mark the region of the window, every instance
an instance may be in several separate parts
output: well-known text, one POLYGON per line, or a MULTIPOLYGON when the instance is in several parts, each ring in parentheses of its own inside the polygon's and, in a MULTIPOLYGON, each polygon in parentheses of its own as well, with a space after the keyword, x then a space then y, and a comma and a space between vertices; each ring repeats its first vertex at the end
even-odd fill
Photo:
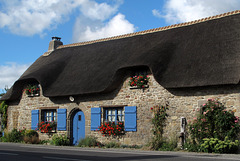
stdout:
POLYGON ((120 108, 104 108, 105 118, 104 116, 104 121, 113 122, 124 122, 124 112, 123 107, 118 107, 120 108))
POLYGON ((45 109, 40 109, 42 110, 36 109, 37 110, 32 110, 31 115, 31 129, 36 130, 38 128, 38 124, 43 121, 45 122, 49 122, 53 121, 57 123, 57 130, 60 131, 66 131, 66 125, 67 109, 59 109, 55 107, 51 108, 47 107, 47 109, 45 106, 45 109))
POLYGON ((132 76, 147 75, 151 73, 148 67, 146 66, 139 66, 137 67, 133 67, 131 70, 131 76, 132 76))
POLYGON ((124 121, 125 131, 137 131, 137 110, 136 106, 127 106, 123 107, 115 107, 117 108, 105 107, 101 108, 99 107, 91 108, 91 130, 94 131, 98 129, 104 121, 112 121, 110 122, 124 121), (103 111, 103 116, 102 114, 103 111))
POLYGON ((56 120, 56 109, 52 109, 54 110, 42 110, 42 119, 40 120, 47 122, 57 121, 56 120))

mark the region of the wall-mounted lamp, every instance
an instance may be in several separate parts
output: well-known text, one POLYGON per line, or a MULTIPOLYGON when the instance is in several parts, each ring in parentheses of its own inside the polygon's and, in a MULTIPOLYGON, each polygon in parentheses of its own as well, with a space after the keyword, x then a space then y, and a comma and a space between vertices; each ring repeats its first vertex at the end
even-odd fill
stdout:
POLYGON ((72 96, 70 96, 69 99, 72 103, 74 101, 74 97, 72 96))

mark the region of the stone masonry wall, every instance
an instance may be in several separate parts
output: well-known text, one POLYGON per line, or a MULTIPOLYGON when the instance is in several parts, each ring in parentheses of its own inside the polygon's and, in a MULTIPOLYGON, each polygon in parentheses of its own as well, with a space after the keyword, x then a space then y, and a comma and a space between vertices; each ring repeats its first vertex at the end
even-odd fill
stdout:
MULTIPOLYGON (((149 88, 143 89, 130 89, 128 84, 129 78, 124 81, 123 85, 119 89, 107 94, 97 94, 74 97, 76 101, 72 102, 67 98, 51 98, 44 97, 41 92, 40 97, 29 97, 23 94, 20 102, 11 103, 8 110, 8 130, 12 130, 14 128, 21 129, 24 127, 30 130, 31 126, 31 110, 43 107, 50 107, 67 108, 67 118, 72 109, 78 108, 84 112, 85 118, 85 129, 86 135, 92 135, 98 137, 99 140, 103 142, 114 140, 118 141, 124 144, 135 145, 133 144, 144 145, 150 141, 152 136, 152 126, 151 121, 153 114, 150 110, 152 106, 169 104, 169 110, 166 112, 170 115, 167 120, 167 126, 165 130, 165 136, 169 139, 175 139, 179 137, 180 129, 180 118, 184 117, 190 120, 197 114, 198 108, 210 98, 218 100, 230 109, 236 109, 236 115, 240 117, 240 99, 239 95, 240 85, 203 87, 193 88, 170 89, 166 89, 161 86, 155 81, 152 75, 150 77, 149 88), (121 139, 109 138, 105 138, 95 131, 90 131, 91 119, 91 107, 109 106, 113 105, 120 105, 137 106, 137 132, 127 132, 121 139)), ((41 133, 41 139, 48 139, 47 135, 41 133)), ((66 134, 70 132, 59 132, 62 134, 66 134)))

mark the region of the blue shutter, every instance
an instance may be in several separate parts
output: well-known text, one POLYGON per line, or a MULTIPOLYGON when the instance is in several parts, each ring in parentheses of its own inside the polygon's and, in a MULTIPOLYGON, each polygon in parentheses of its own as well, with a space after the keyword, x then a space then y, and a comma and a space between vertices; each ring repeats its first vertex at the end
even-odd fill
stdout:
POLYGON ((136 106, 125 106, 125 131, 137 131, 137 110, 136 106))
POLYGON ((32 110, 31 115, 31 129, 33 130, 37 130, 39 121, 39 110, 32 110))
POLYGON ((66 131, 66 122, 67 110, 65 109, 58 109, 57 112, 57 130, 60 131, 66 131))
POLYGON ((98 129, 100 127, 101 123, 101 108, 91 108, 91 130, 94 131, 98 129))

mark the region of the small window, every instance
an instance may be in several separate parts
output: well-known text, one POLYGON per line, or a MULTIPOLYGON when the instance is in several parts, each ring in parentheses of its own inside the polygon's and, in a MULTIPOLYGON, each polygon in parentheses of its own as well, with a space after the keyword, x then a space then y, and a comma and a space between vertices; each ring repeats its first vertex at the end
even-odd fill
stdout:
POLYGON ((124 122, 124 112, 123 107, 119 107, 117 108, 104 108, 104 115, 105 113, 104 121, 111 122, 124 122))
POLYGON ((127 106, 123 107, 119 106, 121 107, 104 107, 100 108, 100 107, 91 108, 91 130, 93 131, 98 130, 98 129, 104 121, 105 122, 124 122, 125 130, 126 131, 137 131, 137 107, 135 106, 127 106), (102 113, 103 111, 103 115, 102 113))
POLYGON ((56 122, 56 109, 51 109, 53 110, 42 110, 42 117, 41 121, 48 122, 52 122, 52 121, 56 122))

